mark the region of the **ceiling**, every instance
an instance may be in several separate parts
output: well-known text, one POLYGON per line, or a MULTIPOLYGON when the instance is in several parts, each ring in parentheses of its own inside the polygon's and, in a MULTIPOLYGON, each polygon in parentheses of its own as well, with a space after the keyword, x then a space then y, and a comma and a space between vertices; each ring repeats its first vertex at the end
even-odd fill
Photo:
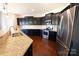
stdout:
MULTIPOLYGON (((69 5, 69 3, 8 3, 7 5, 7 9, 8 13, 12 13, 21 15, 22 16, 33 16, 38 17, 46 15, 45 14, 53 12, 54 13, 58 12, 64 9, 65 7, 69 5)), ((0 11, 4 10, 3 9, 3 3, 0 3, 0 11)))

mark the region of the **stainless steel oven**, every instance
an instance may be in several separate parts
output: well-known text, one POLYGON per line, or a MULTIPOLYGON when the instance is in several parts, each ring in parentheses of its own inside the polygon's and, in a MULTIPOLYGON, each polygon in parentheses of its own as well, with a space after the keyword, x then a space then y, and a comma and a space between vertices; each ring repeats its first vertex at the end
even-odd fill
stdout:
POLYGON ((49 30, 45 29, 43 30, 42 31, 42 38, 44 39, 48 39, 49 37, 49 30))

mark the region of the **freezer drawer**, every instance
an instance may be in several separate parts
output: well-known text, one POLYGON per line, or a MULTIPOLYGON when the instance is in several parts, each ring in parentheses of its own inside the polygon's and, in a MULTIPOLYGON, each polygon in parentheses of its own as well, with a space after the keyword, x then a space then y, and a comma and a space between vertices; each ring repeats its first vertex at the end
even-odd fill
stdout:
POLYGON ((60 56, 67 56, 69 52, 69 49, 65 46, 62 44, 58 42, 56 42, 57 44, 57 55, 60 56))

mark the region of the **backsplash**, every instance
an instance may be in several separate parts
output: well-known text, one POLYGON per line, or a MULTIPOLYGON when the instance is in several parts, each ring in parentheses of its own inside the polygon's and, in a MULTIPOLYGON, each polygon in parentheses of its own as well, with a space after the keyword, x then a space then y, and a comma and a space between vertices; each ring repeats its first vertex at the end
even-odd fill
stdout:
MULTIPOLYGON (((24 25, 19 27, 21 28, 19 29, 42 29, 40 30, 45 29, 49 26, 45 25, 24 25)), ((57 32, 57 25, 51 25, 51 26, 53 29, 52 30, 57 32)))

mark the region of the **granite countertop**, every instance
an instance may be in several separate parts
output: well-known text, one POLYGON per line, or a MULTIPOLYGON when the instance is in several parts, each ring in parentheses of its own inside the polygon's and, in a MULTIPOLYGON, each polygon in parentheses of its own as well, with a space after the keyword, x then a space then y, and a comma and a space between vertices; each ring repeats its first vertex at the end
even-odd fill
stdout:
POLYGON ((32 44, 33 40, 26 35, 22 32, 20 31, 21 34, 18 36, 14 36, 16 37, 9 36, 5 44, 0 45, 0 55, 5 56, 20 56, 24 55, 26 51, 27 51, 31 44, 32 44))
POLYGON ((0 31, 0 37, 4 35, 6 32, 1 30, 0 31))

